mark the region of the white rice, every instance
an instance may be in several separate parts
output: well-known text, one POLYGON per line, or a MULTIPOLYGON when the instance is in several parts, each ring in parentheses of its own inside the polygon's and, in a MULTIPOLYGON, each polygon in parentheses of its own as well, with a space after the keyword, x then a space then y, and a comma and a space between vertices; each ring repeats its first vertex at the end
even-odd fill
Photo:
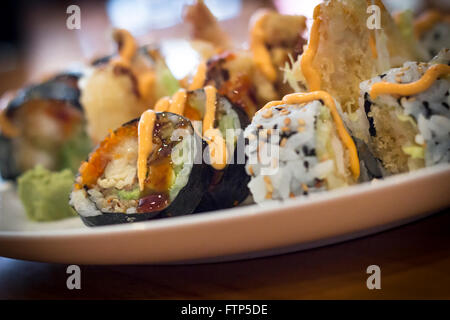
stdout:
MULTIPOLYGON (((401 115, 410 117, 417 125, 418 133, 415 138, 415 142, 419 145, 425 146, 425 165, 429 166, 445 162, 450 162, 450 112, 449 108, 450 102, 450 79, 447 77, 442 77, 435 81, 429 89, 416 95, 408 97, 402 97, 386 94, 381 95, 374 100, 372 104, 382 108, 387 106, 393 107, 396 113, 401 115)), ((364 111, 364 99, 367 98, 373 84, 378 82, 385 81, 392 83, 409 83, 419 80, 433 63, 439 63, 448 64, 450 61, 450 50, 442 50, 439 55, 430 63, 407 62, 400 68, 391 69, 385 74, 375 77, 360 84, 360 109, 364 111)), ((357 120, 368 124, 369 115, 366 116, 357 120)), ((365 138, 369 136, 367 130, 365 138)), ((391 125, 395 125, 394 121, 391 125)))
POLYGON ((269 109, 272 113, 272 117, 265 117, 267 109, 259 111, 254 117, 251 124, 244 130, 244 136, 248 142, 245 152, 248 158, 246 166, 247 173, 251 176, 249 187, 255 202, 259 203, 270 199, 277 200, 287 199, 291 196, 307 195, 308 193, 324 188, 316 186, 318 181, 325 176, 324 171, 334 167, 333 160, 319 164, 316 154, 315 128, 318 115, 322 104, 318 101, 313 101, 305 106, 295 105, 285 105, 269 109), (288 115, 283 113, 279 107, 289 111, 288 115), (289 131, 282 131, 285 126, 289 131), (267 130, 272 130, 269 134, 267 130))

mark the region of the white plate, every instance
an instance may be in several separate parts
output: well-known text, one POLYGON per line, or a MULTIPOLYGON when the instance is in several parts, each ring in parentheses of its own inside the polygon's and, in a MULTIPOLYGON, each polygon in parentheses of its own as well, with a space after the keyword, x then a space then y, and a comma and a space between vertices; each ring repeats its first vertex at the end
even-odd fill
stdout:
POLYGON ((88 264, 182 263, 230 260, 269 255, 311 248, 355 238, 377 232, 418 219, 450 205, 450 165, 445 165, 423 169, 413 173, 391 177, 387 179, 303 198, 293 199, 282 203, 272 202, 261 206, 253 205, 208 213, 131 224, 89 228, 84 226, 78 217, 51 223, 35 223, 27 221, 20 203, 11 185, 2 185, 0 192, 0 255, 15 258, 50 262, 88 264))

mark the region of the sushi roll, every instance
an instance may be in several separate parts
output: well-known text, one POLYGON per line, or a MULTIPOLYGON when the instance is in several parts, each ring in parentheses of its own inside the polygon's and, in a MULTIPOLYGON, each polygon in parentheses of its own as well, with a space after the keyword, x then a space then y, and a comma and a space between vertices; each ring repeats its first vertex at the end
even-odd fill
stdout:
POLYGON ((1 130, 0 141, 0 171, 3 179, 14 179, 23 172, 34 167, 39 164, 48 169, 55 170, 70 168, 75 172, 80 163, 87 155, 91 147, 91 143, 85 132, 85 124, 83 112, 79 100, 80 92, 77 85, 80 74, 67 72, 55 76, 39 84, 29 86, 19 91, 11 100, 7 101, 5 106, 0 112, 0 126, 1 130))
MULTIPOLYGON (((220 94, 225 96, 234 104, 242 108, 251 119, 261 105, 280 98, 285 94, 293 92, 292 88, 284 81, 284 74, 281 70, 290 59, 296 59, 303 50, 303 45, 306 41, 302 35, 306 28, 306 17, 298 15, 284 15, 272 10, 260 10, 252 16, 249 27, 249 38, 250 50, 243 50, 230 47, 229 41, 218 41, 224 38, 223 32, 213 31, 217 29, 214 24, 208 22, 210 18, 199 21, 194 21, 190 18, 185 21, 192 24, 196 31, 193 35, 194 41, 200 40, 212 43, 217 52, 206 56, 205 62, 200 64, 189 89, 194 90, 209 84, 215 86, 220 94), (206 33, 215 37, 205 37, 206 33), (211 28, 199 28, 207 25, 211 28)), ((188 7, 189 11, 196 12, 195 16, 203 15, 208 10, 202 1, 197 1, 195 5, 188 7)), ((210 11, 207 16, 212 17, 210 11)))
POLYGON ((256 70, 252 80, 255 82, 255 90, 260 99, 258 102, 261 103, 261 97, 265 100, 271 100, 271 96, 267 95, 267 90, 262 79, 264 79, 271 83, 278 99, 289 93, 293 92, 291 87, 287 84, 284 78, 284 73, 282 69, 289 60, 296 60, 298 56, 303 53, 303 47, 306 42, 302 35, 306 28, 306 17, 299 15, 287 15, 278 13, 272 10, 260 9, 251 16, 250 23, 250 37, 249 41, 254 65, 256 70))
POLYGON ((365 111, 365 120, 367 124, 366 140, 369 141, 369 146, 376 157, 380 159, 385 170, 389 174, 406 172, 420 168, 450 161, 450 113, 449 109, 450 99, 449 95, 450 85, 450 51, 446 48, 434 59, 429 63, 407 62, 400 68, 394 68, 383 74, 361 83, 360 105, 365 111))
POLYGON ((420 45, 424 50, 426 54, 425 58, 428 60, 436 55, 444 48, 450 48, 450 14, 442 13, 434 9, 425 12, 418 17, 414 22, 414 33, 420 45))
POLYGON ((156 112, 149 110, 142 114, 140 118, 127 123, 108 135, 90 155, 87 161, 80 166, 73 190, 70 196, 70 204, 80 216, 86 225, 93 226, 141 221, 150 219, 183 215, 192 213, 198 205, 209 184, 210 172, 205 164, 198 160, 204 150, 201 138, 197 136, 190 121, 182 116, 167 112, 156 112))
MULTIPOLYGON (((252 117, 257 110, 257 98, 253 93, 254 91, 252 77, 253 72, 252 59, 251 55, 247 52, 226 52, 216 55, 207 61, 205 65, 205 72, 204 81, 199 85, 191 87, 191 89, 201 88, 204 85, 211 85, 217 88, 219 93, 225 96, 234 104, 242 109, 246 113, 248 117, 252 117)), ((272 86, 268 86, 268 91, 273 92, 272 86)))
MULTIPOLYGON (((329 93, 338 100, 344 112, 352 119, 353 113, 358 112, 359 85, 362 80, 369 79, 393 67, 397 67, 407 61, 417 59, 410 49, 410 45, 402 36, 390 14, 379 0, 374 1, 348 0, 331 0, 323 2, 315 7, 308 43, 302 55, 294 62, 290 68, 285 68, 286 78, 295 91, 312 91, 323 90, 329 93), (374 29, 369 29, 367 9, 372 5, 377 5, 379 9, 379 17, 382 28, 374 29)), ((358 137, 359 123, 348 122, 344 119, 352 134, 358 137)))
POLYGON ((249 179, 245 172, 245 158, 243 148, 243 131, 249 123, 247 115, 238 107, 233 104, 226 98, 217 93, 216 87, 207 86, 193 91, 179 90, 171 99, 167 98, 159 100, 155 106, 155 111, 168 111, 182 115, 194 122, 194 125, 208 146, 203 158, 211 172, 212 179, 208 189, 195 212, 200 212, 233 207, 245 200, 249 193, 247 185, 249 179))
POLYGON ((247 144, 245 151, 248 158, 246 170, 251 179, 249 187, 256 204, 270 199, 279 200, 306 195, 313 192, 338 188, 356 183, 360 172, 358 155, 353 141, 346 130, 338 112, 338 103, 333 97, 324 91, 316 91, 308 93, 299 93, 287 95, 280 101, 275 101, 268 104, 257 113, 244 133, 247 144))
POLYGON ((113 37, 118 46, 118 54, 96 60, 80 80, 81 95, 80 100, 85 112, 88 124, 88 132, 93 141, 98 143, 108 134, 108 130, 112 130, 124 123, 140 116, 140 114, 154 104, 156 100, 163 96, 172 94, 179 89, 178 81, 174 78, 157 49, 151 46, 139 47, 135 39, 127 30, 118 29, 113 32, 113 37))

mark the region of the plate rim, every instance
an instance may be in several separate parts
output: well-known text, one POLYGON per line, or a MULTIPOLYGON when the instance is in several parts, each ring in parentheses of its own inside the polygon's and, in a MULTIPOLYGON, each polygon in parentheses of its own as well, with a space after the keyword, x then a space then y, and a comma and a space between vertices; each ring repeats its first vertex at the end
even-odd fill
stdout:
MULTIPOLYGON (((254 204, 227 209, 217 210, 201 213, 176 217, 138 222, 126 224, 92 227, 85 226, 78 228, 48 230, 29 230, 25 231, 11 230, 0 230, 0 240, 14 238, 21 239, 50 238, 48 239, 61 238, 68 238, 82 236, 101 236, 112 233, 115 234, 127 233, 137 231, 146 231, 150 232, 156 230, 178 228, 188 225, 199 225, 211 223, 211 222, 218 223, 225 221, 234 220, 238 221, 246 219, 253 215, 273 215, 274 209, 280 209, 287 210, 316 204, 319 202, 331 202, 337 199, 343 200, 386 189, 392 188, 397 185, 428 178, 438 175, 450 173, 450 164, 446 163, 431 167, 423 168, 413 172, 394 175, 378 180, 374 180, 334 190, 313 194, 307 197, 294 198, 281 201, 269 201, 262 204, 254 204)), ((0 193, 11 190, 12 183, 8 181, 0 185, 0 193)))

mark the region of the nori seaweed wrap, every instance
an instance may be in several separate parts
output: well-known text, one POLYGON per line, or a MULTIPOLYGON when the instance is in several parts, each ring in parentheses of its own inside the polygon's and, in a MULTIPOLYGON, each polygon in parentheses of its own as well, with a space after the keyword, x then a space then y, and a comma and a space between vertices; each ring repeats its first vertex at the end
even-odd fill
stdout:
POLYGON ((168 112, 157 112, 155 116, 154 126, 152 132, 152 150, 146 158, 146 174, 141 188, 139 177, 139 167, 140 143, 144 133, 141 130, 139 118, 128 122, 107 136, 90 155, 88 160, 81 165, 75 185, 70 197, 70 203, 78 213, 86 225, 93 226, 124 223, 189 214, 194 212, 206 190, 210 182, 211 172, 206 164, 201 161, 201 157, 205 144, 195 132, 191 122, 182 116, 168 112))
POLYGON ((9 101, 0 114, 0 125, 1 129, 0 140, 0 171, 3 179, 14 179, 23 172, 39 164, 51 170, 57 170, 65 168, 76 169, 90 150, 90 142, 85 132, 84 118, 79 99, 80 93, 77 82, 81 74, 68 72, 59 74, 39 84, 29 86, 19 91, 13 99, 9 101))
MULTIPOLYGON (((228 99, 220 95, 216 95, 215 128, 219 129, 227 144, 227 152, 229 153, 228 162, 224 169, 218 170, 211 166, 209 168, 212 173, 212 180, 196 212, 201 212, 233 207, 245 200, 249 194, 249 190, 247 186, 249 179, 245 171, 245 156, 243 138, 243 131, 249 123, 248 115, 240 108, 231 103, 228 99)), ((204 119, 205 112, 206 98, 204 88, 187 92, 187 100, 185 110, 186 116, 192 120, 199 120, 204 119)))

